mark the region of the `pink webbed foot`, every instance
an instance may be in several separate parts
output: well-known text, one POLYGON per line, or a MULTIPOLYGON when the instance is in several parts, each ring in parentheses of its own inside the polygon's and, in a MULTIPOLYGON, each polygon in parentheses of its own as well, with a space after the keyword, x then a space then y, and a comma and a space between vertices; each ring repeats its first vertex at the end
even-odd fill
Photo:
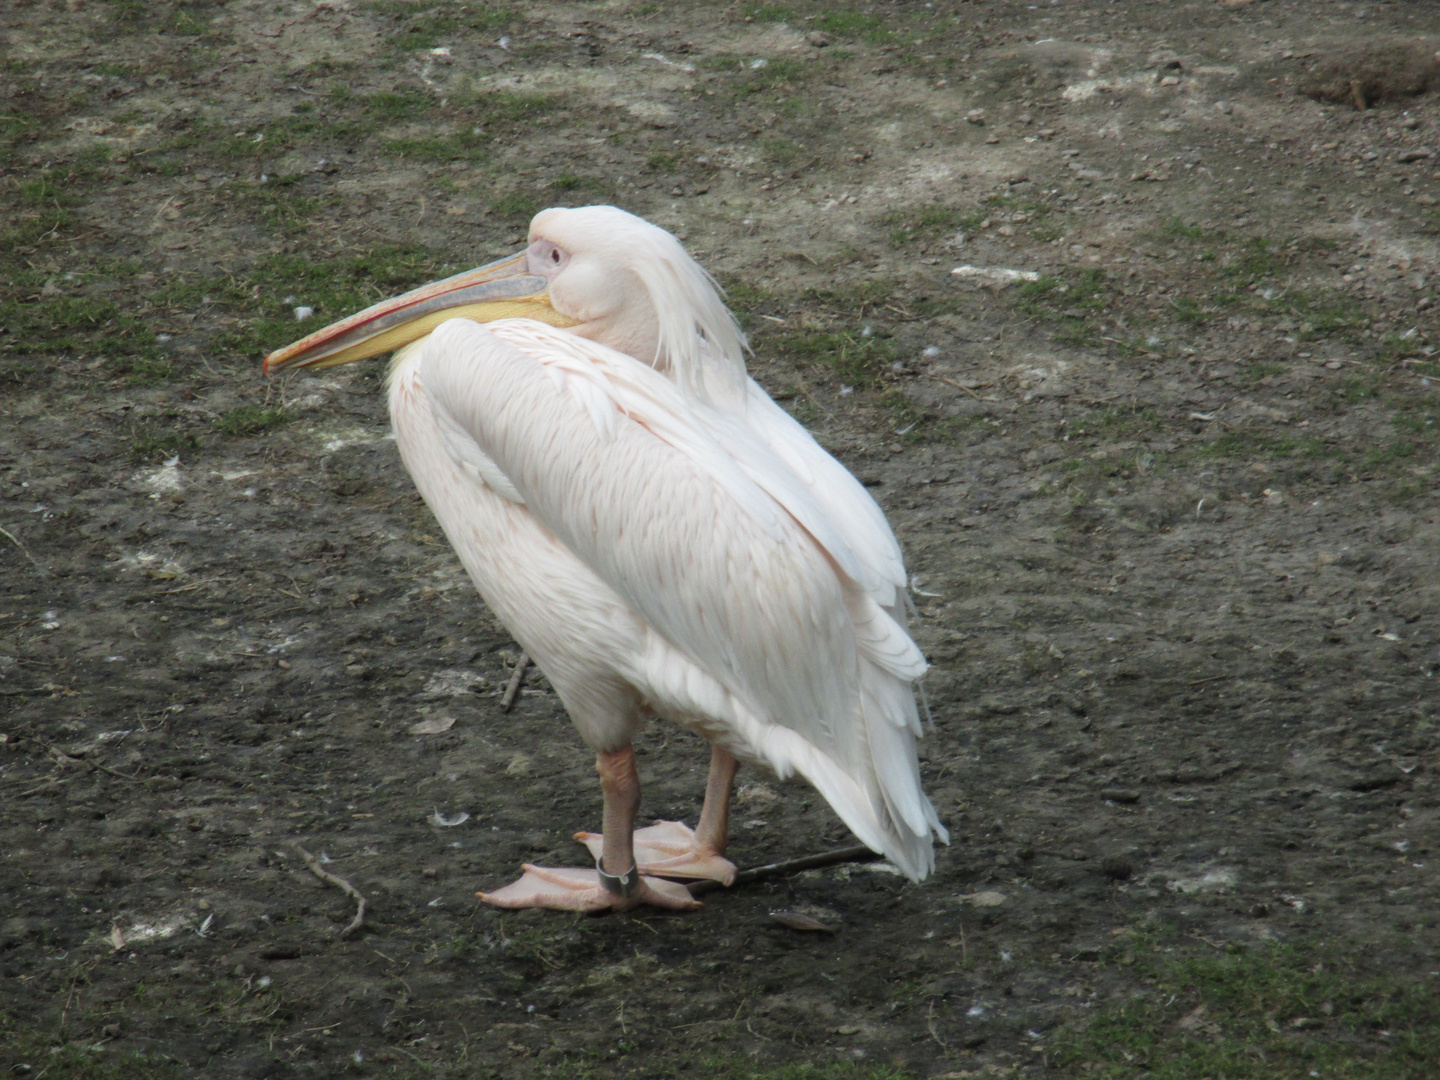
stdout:
MULTIPOLYGON (((681 822, 659 821, 654 825, 634 832, 634 858, 642 874, 651 876, 714 880, 725 886, 733 885, 737 871, 733 863, 697 841, 693 831, 681 822)), ((604 834, 582 832, 574 835, 599 859, 603 848, 604 834)))
POLYGON ((552 868, 523 864, 524 873, 519 880, 492 893, 477 892, 478 899, 505 909, 534 907, 583 912, 591 912, 609 909, 628 910, 643 904, 676 910, 694 910, 704 905, 692 898, 684 886, 663 880, 640 878, 627 898, 604 888, 596 869, 552 868))

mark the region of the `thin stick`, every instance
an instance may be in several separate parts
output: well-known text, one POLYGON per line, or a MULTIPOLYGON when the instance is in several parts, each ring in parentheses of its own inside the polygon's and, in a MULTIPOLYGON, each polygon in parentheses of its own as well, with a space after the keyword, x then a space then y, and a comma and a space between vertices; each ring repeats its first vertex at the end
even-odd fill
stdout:
POLYGON ((48 579, 49 576, 45 569, 33 556, 21 541, 7 529, 0 527, 0 534, 12 541, 21 552, 31 563, 42 578, 48 579))
POLYGON ((73 757, 69 755, 44 739, 32 734, 20 736, 29 739, 46 749, 55 761, 62 766, 71 765, 77 765, 86 767, 93 771, 99 771, 129 782, 139 782, 144 778, 122 773, 101 764, 84 759, 73 757))
POLYGON ((346 880, 323 869, 316 858, 297 843, 291 843, 296 851, 301 855, 310 871, 322 880, 338 887, 357 902, 357 911, 351 922, 338 935, 343 938, 363 928, 367 904, 365 898, 346 880))
MULTIPOLYGON (((734 884, 739 885, 814 869, 851 862, 867 862, 881 859, 880 855, 863 845, 849 847, 764 865, 741 871, 737 874, 734 884)), ((718 881, 702 880, 688 886, 692 896, 706 893, 722 887, 718 881)))
MULTIPOLYGON (((976 400, 984 400, 970 387, 968 387, 955 380, 939 375, 932 375, 931 377, 963 391, 976 400)), ((993 383, 979 384, 979 388, 987 388, 993 386, 994 382, 993 383)))
POLYGON ((530 659, 527 654, 522 651, 509 680, 500 704, 501 712, 507 712, 511 709, 523 683, 526 670, 530 663, 530 659))

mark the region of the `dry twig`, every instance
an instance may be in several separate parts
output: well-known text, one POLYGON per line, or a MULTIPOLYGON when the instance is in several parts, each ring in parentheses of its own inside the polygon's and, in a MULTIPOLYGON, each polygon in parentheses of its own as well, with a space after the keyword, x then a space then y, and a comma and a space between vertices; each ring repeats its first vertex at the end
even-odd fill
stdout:
MULTIPOLYGON (((734 884, 739 885, 814 869, 851 862, 866 862, 878 860, 882 857, 864 845, 854 846, 764 865, 740 871, 736 876, 734 884)), ((688 886, 692 896, 698 896, 722 887, 720 883, 712 880, 701 880, 688 886)))
POLYGON ((526 670, 530 663, 530 659, 527 654, 522 651, 509 680, 500 704, 502 712, 509 712, 522 686, 526 670))
POLYGON ((362 928, 367 907, 367 902, 360 892, 344 879, 323 869, 318 860, 297 843, 291 843, 296 851, 301 855, 310 871, 323 881, 336 886, 357 902, 357 910, 353 919, 340 933, 340 937, 346 937, 362 928))

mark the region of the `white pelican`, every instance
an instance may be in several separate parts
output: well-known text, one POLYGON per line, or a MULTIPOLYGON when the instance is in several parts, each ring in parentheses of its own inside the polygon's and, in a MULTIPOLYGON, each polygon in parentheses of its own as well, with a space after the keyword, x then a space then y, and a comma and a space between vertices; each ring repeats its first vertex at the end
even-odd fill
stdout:
POLYGON ((949 838, 920 784, 915 742, 921 731, 912 685, 927 665, 905 628, 906 576, 895 535, 865 488, 745 373, 742 335, 712 280, 668 232, 612 206, 544 210, 533 219, 526 251, 380 303, 268 356, 266 371, 346 363, 397 349, 389 375, 389 410, 402 460, 486 603, 549 678, 585 742, 595 750, 603 793, 603 835, 577 834, 597 856, 596 870, 526 867, 521 880, 480 898, 501 906, 593 910, 649 904, 681 909, 699 906, 673 877, 735 878, 725 858, 730 791, 740 760, 807 778, 861 840, 918 882, 934 868, 933 841, 949 838), (683 724, 712 742, 711 770, 697 830, 670 821, 634 832, 640 790, 631 739, 649 714, 683 724))

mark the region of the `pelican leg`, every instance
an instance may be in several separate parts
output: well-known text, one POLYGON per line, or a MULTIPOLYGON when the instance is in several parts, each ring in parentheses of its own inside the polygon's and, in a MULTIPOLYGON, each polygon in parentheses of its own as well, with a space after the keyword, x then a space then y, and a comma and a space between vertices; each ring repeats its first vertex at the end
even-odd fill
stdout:
POLYGON ((605 830, 596 869, 546 868, 524 863, 521 879, 493 893, 476 893, 481 900, 499 907, 514 908, 541 907, 571 911, 628 910, 642 904, 687 911, 701 906, 682 885, 641 876, 635 862, 633 823, 639 805, 640 787, 632 747, 627 745, 620 750, 596 755, 604 799, 603 819, 605 830))
MULTIPOLYGON (((714 745, 701 818, 695 831, 679 821, 662 821, 633 833, 633 854, 641 873, 652 876, 715 880, 726 886, 733 884, 736 874, 735 865, 723 857, 728 843, 728 821, 733 782, 739 763, 735 756, 714 745)), ((585 844, 598 859, 605 849, 611 830, 608 817, 604 834, 576 833, 575 838, 585 844)))

